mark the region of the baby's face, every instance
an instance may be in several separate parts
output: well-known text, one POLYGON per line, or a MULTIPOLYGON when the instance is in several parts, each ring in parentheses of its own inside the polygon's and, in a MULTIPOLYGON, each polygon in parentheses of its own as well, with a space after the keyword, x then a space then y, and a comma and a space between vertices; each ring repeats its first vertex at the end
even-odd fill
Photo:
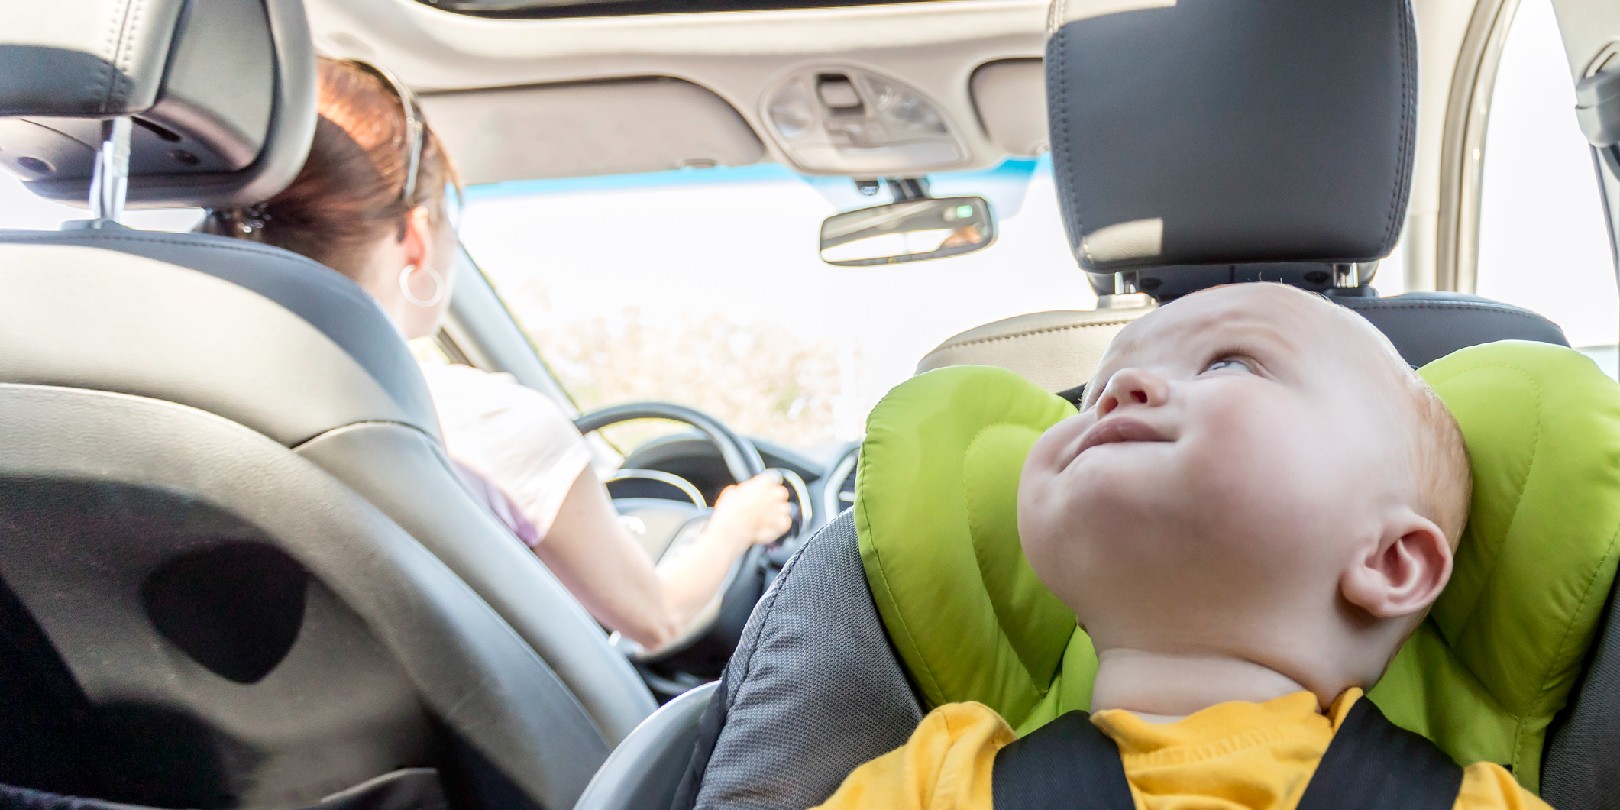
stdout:
POLYGON ((1409 465, 1389 424, 1395 380, 1390 358, 1369 325, 1330 303, 1279 285, 1244 284, 1203 292, 1165 306, 1124 329, 1107 353, 1079 414, 1051 428, 1033 447, 1019 485, 1019 528, 1026 553, 1042 580, 1070 606, 1101 646, 1115 639, 1216 642, 1235 627, 1283 629, 1275 623, 1293 604, 1333 599, 1336 579, 1355 552, 1355 543, 1380 531, 1374 495, 1379 477, 1409 465))

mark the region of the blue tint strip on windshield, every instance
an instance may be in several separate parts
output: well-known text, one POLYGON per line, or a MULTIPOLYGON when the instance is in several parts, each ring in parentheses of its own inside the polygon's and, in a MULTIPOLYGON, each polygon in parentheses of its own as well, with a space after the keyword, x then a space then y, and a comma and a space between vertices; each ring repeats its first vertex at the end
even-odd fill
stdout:
POLYGON ((1049 169, 1050 163, 1050 155, 1043 155, 1036 158, 1011 158, 1006 160, 994 169, 988 170, 961 172, 949 172, 937 173, 929 176, 935 181, 958 178, 979 177, 994 175, 1027 176, 1040 169, 1049 169))
MULTIPOLYGON (((816 185, 831 182, 850 184, 848 178, 830 177, 803 177, 780 164, 764 163, 750 166, 685 169, 647 173, 520 181, 472 186, 468 190, 468 199, 480 200, 562 193, 641 189, 659 187, 730 184, 803 180, 816 185)), ((933 183, 961 189, 975 181, 1026 181, 1036 170, 1049 171, 1051 158, 1044 156, 1034 159, 1010 159, 991 170, 937 173, 929 176, 933 183)))
POLYGON ((754 182, 775 182, 799 179, 798 174, 778 164, 757 164, 751 166, 683 169, 648 173, 519 181, 480 185, 469 188, 469 199, 489 199, 587 191, 623 190, 706 184, 732 184, 754 182))

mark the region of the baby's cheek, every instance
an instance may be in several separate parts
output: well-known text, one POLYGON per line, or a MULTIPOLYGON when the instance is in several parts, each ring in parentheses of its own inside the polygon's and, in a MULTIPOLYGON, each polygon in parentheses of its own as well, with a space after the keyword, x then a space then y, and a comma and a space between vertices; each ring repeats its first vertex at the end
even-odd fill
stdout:
POLYGON ((1316 444, 1315 438, 1325 427, 1320 421, 1287 407, 1267 407, 1263 404, 1232 402, 1213 415, 1200 441, 1204 464, 1227 472, 1240 474, 1237 483, 1252 486, 1255 480, 1244 480, 1246 476, 1264 476, 1261 481, 1279 475, 1292 475, 1310 471, 1310 447, 1316 444))
POLYGON ((1072 577, 1077 547, 1072 541, 1065 543, 1059 533, 1053 531, 1057 527, 1044 520, 1031 520, 1026 530, 1025 521, 1020 519, 1021 543, 1026 558, 1042 584, 1061 598, 1068 596, 1073 589, 1072 577))
POLYGON ((1294 465, 1279 466, 1279 459, 1266 450, 1267 437, 1248 437, 1236 431, 1229 431, 1195 448, 1196 458, 1182 470, 1173 488, 1180 512, 1197 523, 1195 530, 1213 540, 1239 540, 1264 529, 1298 498, 1297 488, 1315 485, 1309 470, 1286 469, 1294 465))
POLYGON ((1033 565, 1039 565, 1038 561, 1054 564, 1062 557, 1067 526, 1072 518, 1072 507, 1055 477, 1041 470, 1027 471, 1019 496, 1017 524, 1021 546, 1033 565))
POLYGON ((1017 504, 1016 524, 1021 544, 1027 556, 1032 557, 1043 552, 1048 531, 1049 511, 1054 505, 1046 491, 1051 479, 1040 469, 1026 468, 1020 483, 1017 504))

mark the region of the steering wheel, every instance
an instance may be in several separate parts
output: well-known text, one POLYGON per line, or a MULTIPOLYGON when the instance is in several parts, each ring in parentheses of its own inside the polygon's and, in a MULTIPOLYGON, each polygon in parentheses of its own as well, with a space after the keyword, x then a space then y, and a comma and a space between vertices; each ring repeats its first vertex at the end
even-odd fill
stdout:
MULTIPOLYGON (((677 637, 654 653, 615 633, 612 642, 637 664, 676 664, 684 670, 706 670, 723 663, 738 639, 714 639, 714 644, 702 644, 724 617, 739 636, 742 623, 764 590, 765 546, 753 545, 733 563, 716 594, 677 637)), ((667 402, 649 401, 612 405, 580 416, 573 423, 582 436, 621 422, 652 418, 675 421, 691 426, 717 449, 731 478, 738 484, 766 471, 765 464, 756 446, 711 416, 689 407, 667 402)), ((637 532, 655 536, 642 538, 650 547, 662 549, 661 556, 695 539, 710 510, 700 504, 654 498, 617 498, 613 501, 621 516, 634 519, 637 532)), ((695 491, 684 479, 668 475, 686 486, 682 488, 695 491)))

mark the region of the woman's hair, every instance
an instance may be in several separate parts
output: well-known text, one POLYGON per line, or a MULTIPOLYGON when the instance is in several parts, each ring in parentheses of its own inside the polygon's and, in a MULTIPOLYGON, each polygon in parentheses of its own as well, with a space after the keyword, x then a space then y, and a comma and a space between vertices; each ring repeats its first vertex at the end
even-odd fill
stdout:
POLYGON ((392 230, 402 237, 406 215, 417 206, 426 205, 437 221, 446 215, 446 186, 460 183, 438 137, 423 123, 420 162, 412 197, 403 199, 411 157, 405 104, 387 80, 371 69, 353 61, 319 58, 318 119, 308 157, 292 184, 269 200, 247 207, 212 211, 200 229, 211 233, 255 240, 304 255, 354 278, 363 270, 365 249, 392 230))

